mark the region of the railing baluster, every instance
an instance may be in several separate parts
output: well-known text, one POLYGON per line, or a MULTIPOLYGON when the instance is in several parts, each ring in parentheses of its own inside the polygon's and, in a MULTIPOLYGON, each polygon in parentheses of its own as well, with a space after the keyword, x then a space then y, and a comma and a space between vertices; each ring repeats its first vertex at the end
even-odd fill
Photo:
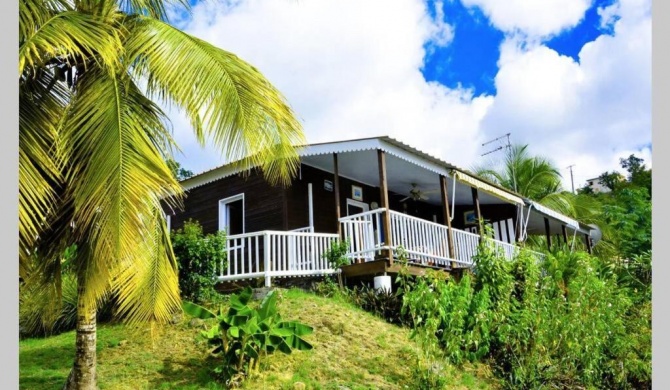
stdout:
POLYGON ((257 235, 253 238, 255 238, 255 266, 256 264, 255 272, 259 272, 260 271, 259 264, 259 236, 257 235))

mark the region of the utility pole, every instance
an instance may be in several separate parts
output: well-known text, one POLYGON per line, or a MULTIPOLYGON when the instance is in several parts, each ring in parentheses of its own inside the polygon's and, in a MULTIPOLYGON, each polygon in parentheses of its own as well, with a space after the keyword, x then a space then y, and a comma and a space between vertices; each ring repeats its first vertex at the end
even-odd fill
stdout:
POLYGON ((572 191, 573 195, 575 192, 574 183, 573 170, 572 168, 576 165, 574 164, 571 165, 566 168, 570 170, 571 181, 572 191))

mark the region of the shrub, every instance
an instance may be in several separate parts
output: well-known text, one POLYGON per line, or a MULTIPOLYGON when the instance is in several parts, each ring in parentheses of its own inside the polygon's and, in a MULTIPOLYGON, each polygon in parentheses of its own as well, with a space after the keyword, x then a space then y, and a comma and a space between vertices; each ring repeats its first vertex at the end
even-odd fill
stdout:
POLYGON ((393 324, 404 325, 411 325, 411 317, 402 315, 402 298, 399 294, 386 290, 377 290, 368 285, 356 286, 348 292, 349 299, 352 303, 366 311, 374 314, 393 324))
MULTIPOLYGON (((559 250, 549 254, 544 262, 539 263, 523 249, 515 259, 508 261, 485 244, 478 249, 475 274, 466 274, 458 281, 434 273, 415 279, 400 277, 403 299, 402 312, 411 316, 414 326, 412 334, 427 345, 437 346, 451 363, 459 364, 465 361, 490 360, 508 388, 536 388, 540 387, 573 388, 579 387, 630 388, 646 388, 650 387, 651 355, 650 299, 646 299, 646 291, 635 291, 622 282, 620 273, 607 271, 599 259, 582 252, 575 253, 559 250)), ((646 259, 635 259, 641 264, 638 279, 646 278, 646 259)))
POLYGON ((216 282, 215 274, 217 265, 223 265, 224 270, 226 266, 226 237, 224 232, 204 235, 201 225, 197 221, 189 220, 184 224, 183 228, 172 232, 171 237, 172 245, 179 269, 179 282, 182 298, 195 302, 201 302, 212 299, 217 295, 214 289, 216 282))
POLYGON ((216 314, 202 307, 192 303, 184 302, 184 309, 188 314, 201 319, 216 319, 218 323, 208 330, 202 332, 202 336, 206 338, 210 344, 215 346, 212 353, 223 357, 223 364, 216 371, 223 376, 227 386, 233 387, 241 381, 250 371, 259 369, 261 357, 269 355, 276 351, 289 354, 294 350, 310 350, 313 346, 301 337, 313 333, 313 328, 297 321, 282 321, 276 306, 277 295, 273 290, 266 296, 257 308, 253 308, 249 304, 252 294, 252 288, 248 287, 239 294, 230 295, 230 309, 224 314, 221 308, 216 314))

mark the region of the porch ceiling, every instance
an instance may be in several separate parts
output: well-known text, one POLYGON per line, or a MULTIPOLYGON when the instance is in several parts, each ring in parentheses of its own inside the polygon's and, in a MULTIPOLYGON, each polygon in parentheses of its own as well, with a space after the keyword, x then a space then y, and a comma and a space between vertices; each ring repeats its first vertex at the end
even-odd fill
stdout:
MULTIPOLYGON (((421 191, 428 191, 426 202, 435 205, 441 205, 439 174, 416 164, 388 153, 386 156, 387 174, 388 191, 407 196, 414 182, 421 191)), ((339 175, 374 187, 380 187, 379 176, 377 150, 361 150, 349 152, 338 153, 338 165, 339 175)), ((454 194, 454 180, 447 176, 447 186, 449 202, 453 202, 457 205, 473 205, 471 186, 456 180, 455 196, 454 194)), ((302 156, 302 160, 304 164, 318 168, 328 172, 334 172, 334 164, 332 154, 302 156)), ((507 202, 483 191, 479 191, 480 204, 503 204, 507 202)))

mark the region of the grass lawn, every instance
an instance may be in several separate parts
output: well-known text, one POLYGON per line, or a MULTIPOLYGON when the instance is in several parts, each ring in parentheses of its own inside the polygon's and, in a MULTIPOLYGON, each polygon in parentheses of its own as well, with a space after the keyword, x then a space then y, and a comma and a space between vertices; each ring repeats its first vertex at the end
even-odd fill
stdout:
MULTIPOLYGON (((315 327, 314 333, 306 338, 315 346, 312 351, 298 351, 288 356, 281 354, 272 355, 262 362, 260 373, 252 375, 241 386, 246 389, 293 389, 296 382, 303 382, 306 389, 387 389, 410 388, 412 360, 417 347, 408 337, 408 330, 388 323, 347 303, 294 290, 279 290, 279 309, 284 319, 295 319, 315 327)), ((100 389, 214 389, 223 387, 210 375, 218 360, 208 356, 206 343, 198 337, 201 325, 192 326, 189 318, 185 318, 182 323, 151 328, 119 325, 101 325, 98 329, 98 381, 100 389)), ((74 353, 74 331, 44 339, 28 339, 20 342, 20 389, 53 389, 61 387, 69 373, 74 353)), ((450 389, 483 389, 496 388, 496 382, 485 365, 449 369, 450 389)))

